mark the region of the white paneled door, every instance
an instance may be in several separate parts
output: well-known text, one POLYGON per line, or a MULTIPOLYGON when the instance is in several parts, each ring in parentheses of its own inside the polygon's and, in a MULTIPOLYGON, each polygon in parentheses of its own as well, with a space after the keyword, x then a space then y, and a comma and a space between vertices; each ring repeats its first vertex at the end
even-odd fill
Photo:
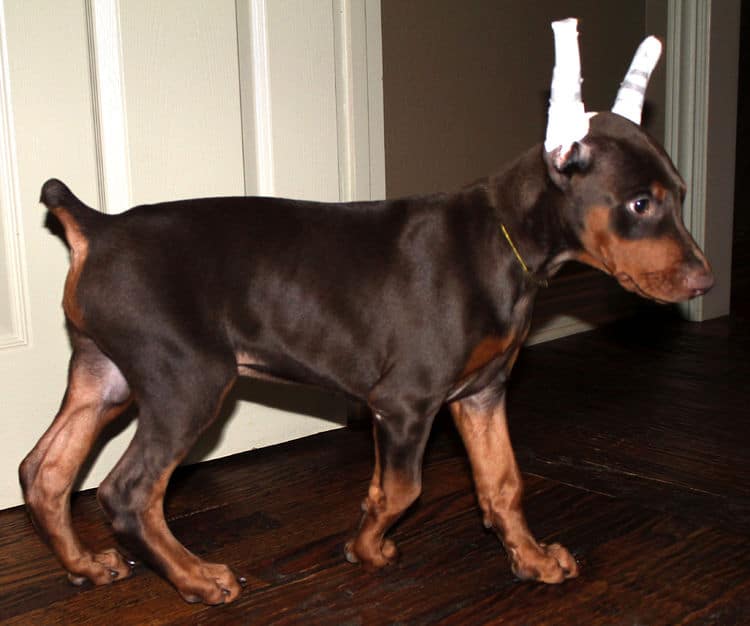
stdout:
MULTIPOLYGON (((60 302, 68 261, 65 246, 44 228, 45 210, 37 201, 41 185, 48 177, 60 177, 87 203, 113 214, 136 204, 196 196, 257 194, 335 200, 385 197, 379 0, 5 0, 0 2, 0 407, 0 509, 22 502, 15 472, 20 461, 50 423, 64 392, 69 349, 60 302)), ((261 389, 264 405, 246 401, 251 395, 240 389, 230 416, 210 436, 199 457, 216 457, 317 432, 343 423, 344 403, 330 396, 261 389)), ((121 453, 135 428, 133 423, 119 425, 82 481, 82 488, 97 485, 121 453)))

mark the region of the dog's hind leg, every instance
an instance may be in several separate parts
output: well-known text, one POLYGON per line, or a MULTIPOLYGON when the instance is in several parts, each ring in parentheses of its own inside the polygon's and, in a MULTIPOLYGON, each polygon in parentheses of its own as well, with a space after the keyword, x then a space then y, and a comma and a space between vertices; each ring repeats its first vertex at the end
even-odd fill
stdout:
POLYGON ((112 520, 113 528, 124 544, 141 554, 147 561, 165 575, 186 601, 218 604, 232 601, 239 595, 241 582, 226 565, 205 562, 186 549, 169 530, 164 515, 164 496, 171 474, 205 429, 217 415, 223 400, 237 376, 235 359, 197 351, 183 344, 180 355, 173 353, 148 363, 149 378, 132 382, 139 406, 138 429, 128 449, 99 489, 99 500, 112 520))
POLYGON ((130 404, 130 390, 120 371, 98 348, 91 339, 73 331, 71 336, 74 346, 69 368, 68 385, 62 405, 52 424, 21 464, 19 474, 24 496, 32 521, 68 572, 69 579, 75 584, 81 584, 87 579, 96 584, 104 584, 130 576, 130 565, 113 549, 96 554, 82 545, 72 526, 70 507, 70 495, 76 476, 101 430, 130 404))
POLYGON ((521 504, 523 487, 521 474, 517 466, 508 433, 505 406, 505 391, 498 393, 493 390, 487 390, 477 396, 452 403, 451 408, 455 422, 467 449, 471 464, 479 503, 484 515, 485 527, 494 529, 502 541, 510 558, 513 572, 521 579, 531 579, 548 583, 558 583, 578 575, 578 565, 567 549, 558 544, 545 545, 537 542, 527 527, 521 504))

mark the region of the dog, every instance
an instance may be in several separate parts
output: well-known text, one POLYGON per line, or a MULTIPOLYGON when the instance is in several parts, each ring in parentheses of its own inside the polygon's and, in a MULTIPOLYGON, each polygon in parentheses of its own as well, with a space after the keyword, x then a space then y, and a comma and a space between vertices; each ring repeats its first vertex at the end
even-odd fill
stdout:
POLYGON ((219 604, 236 600, 245 581, 224 565, 205 562, 182 546, 167 528, 162 503, 171 474, 216 415, 238 375, 318 385, 360 400, 372 409, 376 463, 357 532, 344 548, 347 559, 375 569, 395 561, 398 549, 384 534, 420 494, 423 451, 437 410, 447 402, 468 452, 484 524, 498 533, 517 577, 555 584, 578 575, 578 562, 564 546, 537 542, 527 526, 521 506, 522 480, 507 433, 505 385, 529 329, 534 297, 565 261, 578 260, 610 274, 627 289, 658 302, 677 302, 704 294, 714 283, 710 265, 679 219, 686 186, 664 150, 639 127, 644 88, 658 56, 653 37, 641 45, 611 112, 585 114, 580 96, 580 67, 575 20, 554 22, 556 57, 546 139, 501 171, 452 193, 345 204, 251 197, 196 199, 136 207, 120 215, 104 215, 83 204, 63 183, 52 178, 42 186, 41 201, 63 227, 71 265, 64 286, 63 307, 73 349, 65 398, 54 422, 19 467, 20 480, 30 517, 75 584, 107 584, 130 576, 133 564, 114 549, 95 553, 84 546, 71 526, 70 493, 78 471, 101 430, 132 403, 138 405, 138 428, 126 452, 98 489, 98 497, 118 537, 164 575, 186 601, 219 604))

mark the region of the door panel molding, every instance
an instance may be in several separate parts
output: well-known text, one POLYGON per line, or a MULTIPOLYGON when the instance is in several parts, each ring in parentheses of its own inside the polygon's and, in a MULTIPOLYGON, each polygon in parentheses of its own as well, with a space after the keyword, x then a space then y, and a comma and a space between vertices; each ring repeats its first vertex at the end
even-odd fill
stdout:
POLYGON ((127 124, 124 93, 124 81, 119 14, 119 0, 85 0, 86 11, 92 96, 92 108, 98 176, 99 210, 108 213, 117 213, 127 210, 131 205, 130 169, 127 124))
POLYGON ((688 190, 683 210, 685 224, 711 261, 716 279, 715 287, 705 296, 690 301, 680 307, 688 319, 699 321, 729 313, 731 278, 731 261, 736 129, 736 114, 740 0, 703 1, 668 0, 666 133, 665 146, 687 183, 688 190))
POLYGON ((346 201, 384 198, 385 194, 385 173, 382 79, 382 46, 379 2, 367 0, 333 0, 338 136, 339 176, 339 200, 346 201))
POLYGON ((335 200, 346 201, 383 198, 385 194, 385 174, 380 6, 378 0, 331 0, 313 5, 303 0, 288 0, 283 11, 266 0, 235 0, 237 24, 245 183, 245 193, 252 195, 290 195, 315 200, 335 200), (306 40, 318 56, 310 58, 295 52, 306 40), (304 126, 313 131, 299 132, 304 126))
POLYGON ((17 168, 17 157, 9 78, 7 39, 5 23, 5 0, 0 0, 0 297, 0 350, 29 346, 31 328, 27 295, 27 277, 23 244, 22 223, 22 209, 17 168))
POLYGON ((245 193, 251 195, 273 196, 275 189, 274 153, 272 132, 273 126, 269 58, 268 29, 266 0, 236 0, 241 111, 242 120, 245 193))
POLYGON ((368 139, 369 155, 369 163, 370 199, 384 199, 386 195, 385 162, 385 145, 383 79, 382 33, 381 14, 381 0, 364 0, 365 22, 366 31, 365 36, 366 54, 368 139))

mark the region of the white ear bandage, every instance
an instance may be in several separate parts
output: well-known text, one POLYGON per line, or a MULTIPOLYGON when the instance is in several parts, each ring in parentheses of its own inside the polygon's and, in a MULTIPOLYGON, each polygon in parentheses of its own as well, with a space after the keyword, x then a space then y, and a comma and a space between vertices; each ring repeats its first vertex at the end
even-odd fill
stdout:
POLYGON ((555 65, 552 78, 550 102, 548 112, 548 122, 545 143, 545 151, 550 152, 560 147, 565 155, 573 143, 581 140, 589 131, 589 117, 585 114, 581 94, 581 68, 578 41, 577 20, 573 18, 552 22, 555 44, 555 65))
POLYGON ((650 36, 642 42, 635 54, 625 78, 620 87, 614 104, 612 108, 612 112, 620 115, 637 124, 641 123, 642 110, 646 89, 652 72, 661 55, 662 47, 661 43, 656 37, 650 36))

